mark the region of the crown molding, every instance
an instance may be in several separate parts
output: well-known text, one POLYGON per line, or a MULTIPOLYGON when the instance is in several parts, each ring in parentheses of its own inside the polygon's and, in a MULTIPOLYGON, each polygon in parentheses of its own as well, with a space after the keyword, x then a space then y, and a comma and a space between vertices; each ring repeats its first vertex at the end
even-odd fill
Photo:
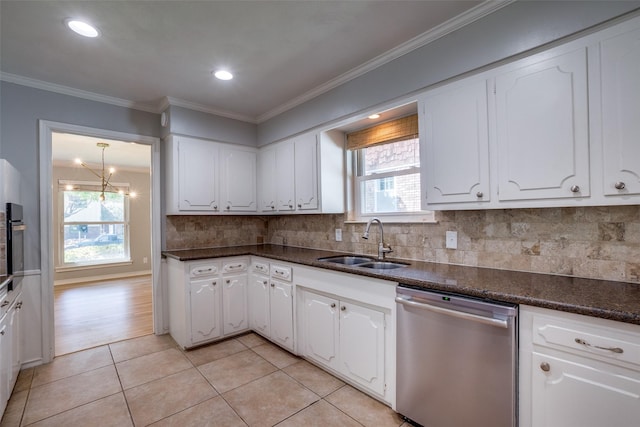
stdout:
POLYGON ((161 111, 170 106, 176 106, 192 110, 198 111, 215 115, 232 119, 250 123, 257 124, 257 121, 255 117, 232 112, 230 111, 218 109, 208 106, 172 97, 165 97, 160 101, 161 111))
POLYGON ((410 52, 428 44, 444 36, 500 9, 516 1, 517 0, 488 0, 475 7, 390 50, 369 61, 275 108, 257 117, 257 123, 262 123, 282 113, 314 98, 379 67, 410 52))
POLYGON ((153 113, 159 113, 157 104, 148 103, 142 103, 95 93, 35 79, 9 73, 0 72, 0 80, 12 83, 52 92, 75 97, 94 101, 138 110, 153 113))

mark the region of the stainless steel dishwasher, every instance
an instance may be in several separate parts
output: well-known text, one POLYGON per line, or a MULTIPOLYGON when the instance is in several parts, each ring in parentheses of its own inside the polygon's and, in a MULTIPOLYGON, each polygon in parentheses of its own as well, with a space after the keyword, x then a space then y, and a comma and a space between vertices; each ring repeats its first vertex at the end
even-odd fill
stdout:
POLYGON ((512 427, 517 425, 517 305, 505 304, 462 296, 422 290, 401 284, 397 288, 397 411, 413 423, 429 427, 512 427))

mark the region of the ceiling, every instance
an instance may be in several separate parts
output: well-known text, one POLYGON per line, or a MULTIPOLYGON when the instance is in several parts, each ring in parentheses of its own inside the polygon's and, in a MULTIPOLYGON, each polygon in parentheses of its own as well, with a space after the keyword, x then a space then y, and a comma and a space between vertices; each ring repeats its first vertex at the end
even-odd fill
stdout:
POLYGON ((80 159, 95 170, 100 170, 102 166, 102 148, 97 147, 97 143, 108 143, 109 147, 104 150, 104 160, 105 168, 114 167, 118 169, 140 172, 149 172, 151 163, 151 146, 123 141, 111 140, 67 133, 52 132, 52 151, 53 165, 57 167, 64 167, 81 168, 75 163, 75 159, 80 159))
MULTIPOLYGON (((19 1, 1 0, 0 5, 0 67, 3 80, 27 84, 50 86, 58 90, 72 89, 78 95, 97 95, 115 103, 122 101, 144 110, 158 112, 169 103, 251 122, 259 123, 427 42, 431 38, 475 19, 489 12, 489 2, 473 1, 381 1, 357 0, 339 1, 307 0, 277 1, 97 1, 19 1), (64 24, 67 18, 83 18, 98 28, 100 36, 94 39, 83 38, 68 30, 64 24), (227 68, 236 75, 232 81, 217 81, 210 73, 220 67, 227 68)), ((492 9, 508 0, 490 2, 492 9)))

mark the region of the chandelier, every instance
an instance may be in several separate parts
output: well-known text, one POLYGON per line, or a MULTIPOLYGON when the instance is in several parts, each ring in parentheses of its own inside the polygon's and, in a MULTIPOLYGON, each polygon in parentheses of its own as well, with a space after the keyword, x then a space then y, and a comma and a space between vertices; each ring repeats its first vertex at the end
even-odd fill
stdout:
POLYGON ((75 163, 80 165, 85 168, 100 179, 100 186, 101 192, 98 198, 101 202, 105 200, 105 192, 116 193, 129 197, 134 198, 136 197, 136 193, 123 190, 116 187, 110 183, 113 174, 115 173, 115 169, 111 166, 106 172, 105 167, 105 149, 111 146, 107 143, 99 142, 95 145, 102 149, 101 157, 102 161, 102 168, 99 174, 80 159, 75 159, 75 163))

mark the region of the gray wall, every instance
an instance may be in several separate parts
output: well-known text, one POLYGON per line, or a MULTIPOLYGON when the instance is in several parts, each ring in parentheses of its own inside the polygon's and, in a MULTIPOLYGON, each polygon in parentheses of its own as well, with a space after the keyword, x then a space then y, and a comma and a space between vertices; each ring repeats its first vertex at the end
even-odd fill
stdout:
POLYGON ((169 133, 203 138, 221 142, 253 146, 257 146, 257 128, 255 124, 245 122, 233 119, 213 115, 176 106, 170 106, 167 111, 169 118, 169 123, 167 127, 163 129, 163 137, 169 133))
POLYGON ((577 32, 628 12, 640 7, 640 1, 517 1, 465 27, 411 52, 284 113, 258 125, 258 146, 264 145, 333 121, 372 109, 379 105, 410 94, 445 80, 532 49, 577 32))
MULTIPOLYGON (((105 265, 95 269, 84 269, 61 272, 55 272, 54 281, 62 281, 95 276, 141 272, 151 271, 151 198, 150 173, 131 172, 118 167, 117 175, 113 177, 113 182, 125 182, 129 184, 132 191, 136 191, 137 196, 130 199, 129 206, 130 254, 132 262, 130 265, 111 266, 105 265), (147 264, 142 261, 146 256, 147 264)), ((60 217, 59 205, 60 199, 57 189, 58 180, 94 181, 95 177, 87 170, 80 168, 53 167, 53 218, 54 224, 58 224, 60 217)), ((54 257, 54 266, 59 261, 59 249, 58 245, 60 236, 59 232, 53 232, 54 257)))
POLYGON ((40 270, 40 263, 39 148, 38 123, 40 119, 115 131, 155 137, 159 137, 159 115, 83 99, 1 81, 0 86, 0 157, 7 159, 21 172, 21 181, 22 201, 25 211, 25 221, 28 227, 25 242, 25 270, 40 270))

